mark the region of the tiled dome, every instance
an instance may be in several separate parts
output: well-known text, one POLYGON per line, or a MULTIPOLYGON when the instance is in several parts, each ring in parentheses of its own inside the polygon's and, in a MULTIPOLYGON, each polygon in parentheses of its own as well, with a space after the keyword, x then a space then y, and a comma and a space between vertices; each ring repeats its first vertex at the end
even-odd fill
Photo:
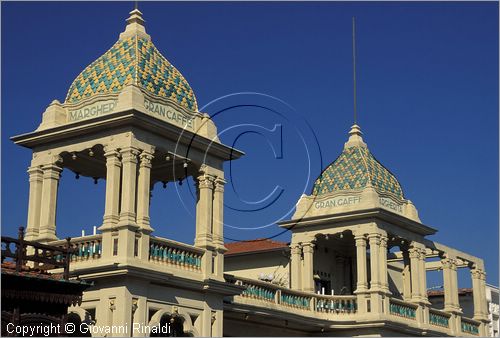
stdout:
POLYGON ((366 145, 361 138, 361 132, 358 126, 354 124, 350 133, 351 137, 345 146, 343 151, 337 159, 324 170, 318 179, 314 183, 312 194, 317 195, 346 190, 350 190, 363 189, 369 184, 380 192, 391 193, 401 199, 405 198, 401 187, 394 175, 379 162, 375 158, 370 152, 366 145))
POLYGON ((142 13, 136 9, 131 12, 131 17, 127 20, 129 24, 126 31, 121 35, 119 40, 104 54, 83 70, 72 83, 68 91, 65 103, 76 103, 81 100, 97 94, 117 93, 127 85, 132 83, 141 88, 144 92, 168 99, 191 111, 197 111, 197 105, 194 93, 188 83, 178 70, 161 54, 151 41, 150 37, 145 32, 143 25, 142 13))

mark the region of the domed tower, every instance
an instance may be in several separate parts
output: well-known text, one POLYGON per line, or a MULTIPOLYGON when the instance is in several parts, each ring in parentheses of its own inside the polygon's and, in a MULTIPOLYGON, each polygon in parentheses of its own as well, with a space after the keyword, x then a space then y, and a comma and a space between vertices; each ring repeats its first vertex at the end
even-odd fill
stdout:
POLYGON ((316 180, 310 196, 303 195, 298 204, 294 219, 311 216, 316 216, 326 214, 333 214, 379 207, 415 221, 420 222, 417 211, 411 201, 405 199, 401 186, 396 177, 374 157, 363 140, 359 126, 355 124, 351 127, 348 140, 345 144, 342 152, 335 161, 328 166, 316 180))
MULTIPOLYGON (((71 242, 77 253, 77 258, 72 264, 72 270, 75 275, 95 281, 96 285, 107 284, 108 290, 94 288, 93 292, 84 294, 84 303, 88 297, 98 299, 97 311, 100 323, 106 323, 110 296, 114 299, 114 324, 130 322, 132 302, 141 315, 139 322, 147 324, 149 296, 162 303, 170 292, 156 287, 155 296, 150 296, 136 290, 148 290, 150 282, 165 283, 165 276, 170 276, 189 290, 191 299, 202 299, 216 285, 223 283, 223 254, 225 250, 223 238, 223 223, 224 161, 240 157, 242 153, 221 143, 217 136, 217 129, 207 114, 199 111, 194 92, 182 74, 162 55, 146 32, 141 11, 135 9, 130 13, 125 30, 111 48, 84 69, 70 85, 64 103, 54 100, 43 113, 42 122, 35 131, 11 138, 16 144, 32 149, 33 155, 29 170, 30 191, 26 239, 59 245, 56 226, 57 196, 62 169, 71 170, 77 177, 84 176, 106 181, 105 209, 102 224, 95 235, 75 238, 71 242), (196 235, 193 246, 154 236, 149 214, 150 193, 155 183, 181 182, 191 175, 196 182, 196 235), (115 278, 120 273, 136 278, 135 283, 126 278, 115 278)), ((196 333, 205 336, 222 335, 222 293, 240 292, 240 288, 229 285, 225 290, 211 295, 215 303, 208 305, 201 301, 197 302, 199 319, 196 333)), ((193 317, 185 313, 184 325, 194 329, 193 317)), ((173 315, 172 308, 156 305, 156 310, 173 315)), ((84 202, 75 199, 75 203, 82 203, 82 212, 86 212, 84 202)))
MULTIPOLYGON (((341 154, 321 174, 315 182, 310 195, 302 195, 297 204, 295 213, 290 221, 281 222, 280 226, 292 230, 291 251, 291 274, 292 288, 313 292, 325 292, 335 294, 356 294, 358 305, 362 311, 370 311, 378 312, 389 306, 388 298, 392 293, 388 285, 403 285, 403 280, 394 281, 390 280, 388 271, 393 268, 387 262, 387 253, 389 248, 398 247, 407 253, 412 250, 420 253, 424 251, 425 236, 434 234, 436 230, 421 223, 416 208, 404 195, 400 184, 394 175, 375 158, 364 141, 359 126, 355 124, 351 128, 348 139, 341 154)), ((423 265, 413 264, 413 275, 424 275, 423 265)), ((418 301, 427 302, 427 297, 421 289, 418 293, 418 301)), ((409 263, 402 268, 408 270, 405 281, 409 283, 409 263)), ((404 293, 409 299, 412 295, 407 288, 404 293)))

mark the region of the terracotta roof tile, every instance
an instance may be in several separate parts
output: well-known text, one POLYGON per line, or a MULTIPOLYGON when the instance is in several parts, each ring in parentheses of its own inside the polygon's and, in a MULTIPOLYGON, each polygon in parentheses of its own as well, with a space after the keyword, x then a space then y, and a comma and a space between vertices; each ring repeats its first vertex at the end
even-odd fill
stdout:
MULTIPOLYGON (((440 289, 436 289, 438 290, 431 290, 427 291, 427 293, 429 297, 438 296, 443 296, 444 294, 444 290, 440 289)), ((472 288, 460 288, 458 291, 459 295, 463 295, 474 292, 473 291, 472 288)))
POLYGON ((2 274, 16 275, 19 276, 43 279, 59 280, 63 280, 63 275, 60 273, 48 273, 47 271, 40 269, 35 269, 28 266, 23 265, 20 272, 16 272, 16 263, 12 262, 3 262, 1 265, 2 274))
POLYGON ((229 243, 225 243, 225 245, 228 250, 225 255, 231 255, 243 253, 257 252, 266 251, 283 248, 283 249, 288 248, 288 243, 279 241, 275 241, 268 239, 262 238, 260 239, 248 240, 236 242, 229 243))

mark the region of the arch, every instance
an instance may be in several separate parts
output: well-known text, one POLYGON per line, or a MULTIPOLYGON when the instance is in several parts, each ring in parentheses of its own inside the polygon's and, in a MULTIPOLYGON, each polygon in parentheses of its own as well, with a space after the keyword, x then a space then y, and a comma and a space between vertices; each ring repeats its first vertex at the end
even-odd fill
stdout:
POLYGON ((193 325, 190 314, 186 310, 182 308, 178 308, 174 306, 171 306, 171 309, 161 309, 156 312, 152 317, 148 325, 151 327, 157 325, 159 325, 163 316, 177 316, 182 318, 182 322, 184 335, 193 337, 194 336, 199 336, 197 329, 193 325))
POLYGON ((75 326, 75 330, 73 333, 69 333, 68 336, 79 337, 92 337, 91 332, 87 331, 85 332, 81 331, 82 325, 80 324, 85 323, 92 324, 93 322, 89 313, 89 312, 81 308, 73 308, 68 314, 67 323, 73 323, 75 326))

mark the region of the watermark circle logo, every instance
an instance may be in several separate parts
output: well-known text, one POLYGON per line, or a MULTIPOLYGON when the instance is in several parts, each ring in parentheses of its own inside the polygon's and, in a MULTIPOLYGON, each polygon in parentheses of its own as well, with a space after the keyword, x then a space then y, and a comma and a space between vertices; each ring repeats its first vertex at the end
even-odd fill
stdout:
MULTIPOLYGON (((274 238, 287 231, 278 226, 277 222, 292 218, 296 204, 303 194, 309 195, 314 181, 320 174, 323 167, 323 163, 320 146, 315 133, 304 113, 300 113, 285 101, 268 94, 249 92, 240 92, 223 96, 212 101, 199 110, 207 115, 205 130, 214 132, 204 155, 203 164, 214 166, 214 143, 220 143, 245 153, 239 160, 235 156, 223 164, 223 169, 226 182, 224 198, 224 240, 235 241, 252 238, 274 238)), ((189 212, 189 206, 197 201, 196 187, 192 184, 176 186, 179 197, 189 212), (189 189, 189 194, 180 193, 182 189, 189 189)), ((188 159, 193 151, 193 142, 186 148, 179 140, 175 152, 180 154, 179 158, 188 159)))

